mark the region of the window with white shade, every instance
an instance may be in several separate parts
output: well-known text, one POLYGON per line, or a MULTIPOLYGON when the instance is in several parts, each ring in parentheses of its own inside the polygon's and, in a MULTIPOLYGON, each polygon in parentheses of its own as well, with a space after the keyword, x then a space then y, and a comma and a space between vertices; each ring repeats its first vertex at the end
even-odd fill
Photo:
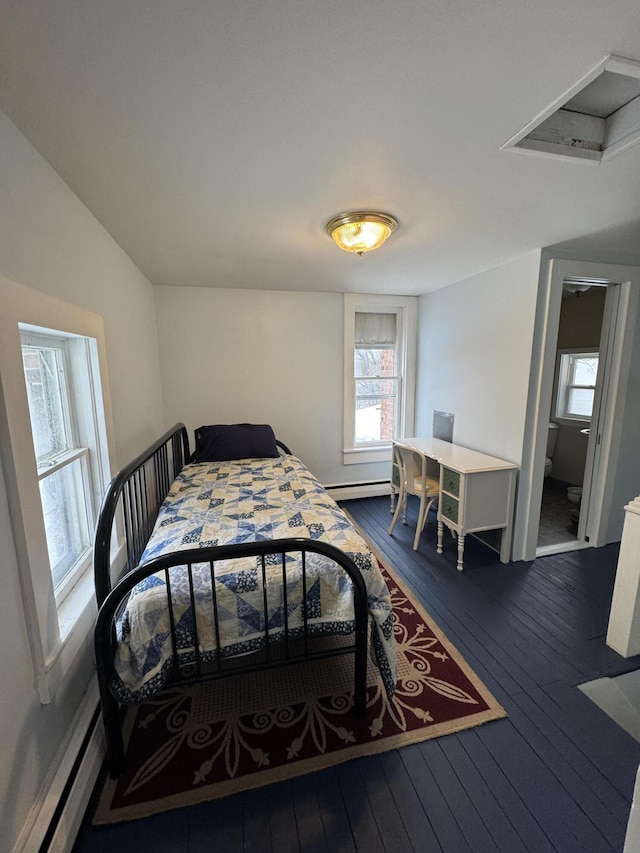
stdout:
POLYGON ((416 315, 415 297, 388 297, 347 294, 345 298, 345 399, 344 464, 390 460, 391 442, 394 438, 410 434, 413 428, 416 315))
POLYGON ((599 361, 599 353, 593 352, 560 351, 559 356, 557 393, 556 404, 556 417, 563 419, 589 422, 592 414, 599 361))
POLYGON ((396 435, 397 416, 400 379, 398 372, 397 343, 397 317, 395 313, 373 313, 355 312, 355 325, 354 379, 355 383, 355 446, 393 440, 396 435))

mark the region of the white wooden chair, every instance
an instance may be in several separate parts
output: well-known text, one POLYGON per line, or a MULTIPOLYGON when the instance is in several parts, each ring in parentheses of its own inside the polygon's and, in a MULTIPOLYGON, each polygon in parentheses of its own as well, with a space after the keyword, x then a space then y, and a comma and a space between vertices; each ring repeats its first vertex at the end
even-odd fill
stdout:
POLYGON ((409 495, 417 496, 420 500, 418 519, 413 549, 417 551, 420 537, 426 523, 429 511, 439 494, 439 482, 437 478, 427 473, 427 457, 418 451, 399 445, 394 445, 394 455, 393 464, 397 466, 399 473, 399 493, 395 510, 388 533, 392 533, 401 511, 403 515, 403 523, 407 524, 407 500, 409 495))

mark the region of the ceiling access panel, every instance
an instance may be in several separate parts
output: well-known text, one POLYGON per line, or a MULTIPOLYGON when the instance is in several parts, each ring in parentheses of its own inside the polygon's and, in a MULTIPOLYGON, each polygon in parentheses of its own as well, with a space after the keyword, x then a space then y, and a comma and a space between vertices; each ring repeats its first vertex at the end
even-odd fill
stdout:
POLYGON ((640 141, 640 62, 610 55, 600 63, 503 145, 501 149, 601 164, 640 141))

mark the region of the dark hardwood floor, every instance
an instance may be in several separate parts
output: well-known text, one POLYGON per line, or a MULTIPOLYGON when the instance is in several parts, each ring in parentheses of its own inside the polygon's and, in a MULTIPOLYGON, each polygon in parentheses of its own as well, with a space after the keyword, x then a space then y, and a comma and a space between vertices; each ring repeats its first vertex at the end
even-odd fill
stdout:
POLYGON ((149 819, 105 827, 92 827, 88 813, 73 852, 140 851, 183 853, 254 851, 278 853, 328 851, 393 851, 444 851, 448 853, 622 851, 640 750, 639 745, 576 688, 582 682, 640 667, 640 658, 624 660, 604 644, 618 552, 617 546, 584 550, 504 566, 487 547, 469 537, 463 574, 455 570, 455 541, 446 533, 444 555, 436 556, 434 520, 425 528, 418 553, 411 550, 417 508, 411 504, 408 527, 397 524, 392 538, 385 533, 390 519, 388 498, 373 498, 344 505, 509 713, 507 719, 373 757, 358 759, 328 770, 195 807, 168 812, 149 819))

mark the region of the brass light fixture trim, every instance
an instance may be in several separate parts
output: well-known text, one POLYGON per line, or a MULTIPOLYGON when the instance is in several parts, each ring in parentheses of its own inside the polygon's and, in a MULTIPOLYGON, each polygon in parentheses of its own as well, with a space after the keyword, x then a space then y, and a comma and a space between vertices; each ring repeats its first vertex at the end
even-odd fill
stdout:
POLYGON ((359 256, 380 246, 398 228, 398 222, 394 217, 387 213, 372 211, 355 211, 353 212, 343 213, 331 219, 326 226, 326 230, 340 248, 346 251, 357 253, 359 256))

